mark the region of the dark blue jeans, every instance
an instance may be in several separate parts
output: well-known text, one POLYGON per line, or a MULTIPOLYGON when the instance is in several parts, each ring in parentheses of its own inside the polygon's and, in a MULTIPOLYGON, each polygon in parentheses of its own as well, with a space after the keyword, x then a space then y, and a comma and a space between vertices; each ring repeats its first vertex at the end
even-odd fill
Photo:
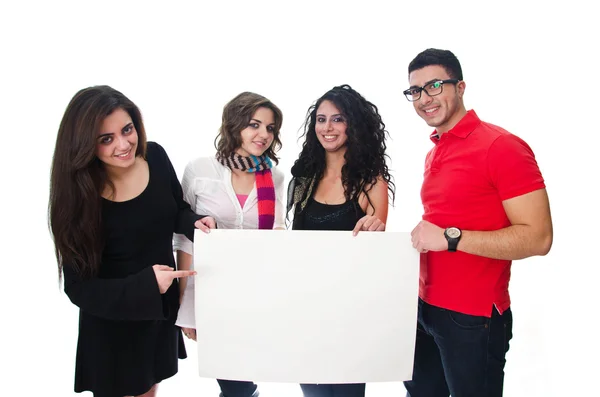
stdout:
POLYGON ((365 383, 359 384, 300 384, 304 397, 365 397, 365 383))
POLYGON ((218 382, 221 389, 220 397, 258 397, 259 395, 257 388, 257 385, 252 382, 248 381, 243 381, 225 380, 217 379, 218 382))
POLYGON ((414 368, 412 381, 404 382, 408 397, 482 397, 501 397, 503 390, 505 355, 509 348, 509 342, 512 337, 512 314, 509 307, 501 316, 494 306, 491 318, 464 314, 430 305, 419 298, 417 331, 414 368))

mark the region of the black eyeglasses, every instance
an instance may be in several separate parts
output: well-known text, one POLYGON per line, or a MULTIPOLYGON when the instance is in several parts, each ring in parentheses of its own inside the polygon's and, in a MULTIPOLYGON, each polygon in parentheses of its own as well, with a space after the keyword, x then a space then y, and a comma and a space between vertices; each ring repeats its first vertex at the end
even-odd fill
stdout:
POLYGON ((402 92, 406 97, 408 101, 413 102, 419 100, 421 96, 422 91, 425 91, 430 97, 435 96, 441 94, 443 90, 443 85, 448 83, 455 84, 461 80, 455 79, 447 79, 445 80, 438 80, 430 82, 425 85, 421 87, 412 87, 402 92))

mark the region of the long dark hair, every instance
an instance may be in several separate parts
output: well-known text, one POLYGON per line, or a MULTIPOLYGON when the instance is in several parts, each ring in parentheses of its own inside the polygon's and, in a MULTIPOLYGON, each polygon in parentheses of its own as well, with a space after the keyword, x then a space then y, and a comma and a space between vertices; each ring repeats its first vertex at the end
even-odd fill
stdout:
POLYGON ((90 277, 98 273, 104 241, 101 221, 102 193, 107 184, 114 192, 114 187, 107 177, 103 164, 96 156, 97 134, 104 119, 117 109, 122 109, 128 113, 132 120, 138 135, 138 146, 136 150, 136 156, 146 157, 146 136, 140 111, 137 106, 120 92, 108 86, 95 86, 79 90, 71 100, 67 107, 59 128, 52 162, 49 207, 49 222, 54 241, 60 280, 64 266, 70 266, 83 277, 90 277))
POLYGON ((263 154, 278 164, 278 158, 275 153, 281 148, 280 129, 282 125, 283 117, 281 110, 268 99, 258 94, 250 92, 242 92, 230 101, 224 107, 222 117, 222 124, 220 128, 219 133, 215 140, 215 146, 219 157, 229 158, 242 144, 241 131, 247 127, 256 111, 261 107, 269 109, 273 112, 275 124, 273 134, 273 141, 271 145, 263 154))
MULTIPOLYGON (((386 163, 386 145, 385 141, 387 132, 377 107, 348 85, 342 85, 334 87, 317 100, 315 104, 309 107, 304 125, 304 142, 299 157, 295 162, 291 170, 293 178, 310 178, 318 184, 322 177, 325 170, 325 150, 317 139, 315 127, 317 119, 316 114, 319 107, 323 101, 329 100, 337 107, 344 117, 347 123, 346 132, 347 136, 345 157, 345 164, 342 168, 342 183, 344 187, 346 200, 353 200, 364 192, 371 205, 368 193, 380 177, 388 184, 388 189, 393 201, 395 197, 395 186, 393 182, 386 163)), ((305 189, 301 195, 294 198, 297 202, 303 201, 312 189, 305 189)))

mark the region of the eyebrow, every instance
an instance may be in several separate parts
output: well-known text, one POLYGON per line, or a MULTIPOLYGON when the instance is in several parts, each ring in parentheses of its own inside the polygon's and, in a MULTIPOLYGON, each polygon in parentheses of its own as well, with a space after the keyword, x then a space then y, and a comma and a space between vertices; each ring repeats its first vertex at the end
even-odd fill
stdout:
MULTIPOLYGON (((98 139, 102 138, 106 136, 111 136, 115 134, 111 132, 112 133, 105 133, 98 135, 97 139, 98 139)), ((123 128, 122 126, 121 132, 123 132, 129 127, 133 125, 133 122, 128 122, 123 128)))
MULTIPOLYGON (((258 119, 253 118, 249 121, 254 121, 260 124, 264 123, 262 121, 258 119)), ((276 123, 274 122, 269 124, 267 125, 275 125, 276 123)))
MULTIPOLYGON (((340 113, 336 114, 331 115, 331 117, 342 116, 342 117, 344 116, 340 113)), ((323 114, 317 114, 317 116, 325 117, 325 115, 323 114)))

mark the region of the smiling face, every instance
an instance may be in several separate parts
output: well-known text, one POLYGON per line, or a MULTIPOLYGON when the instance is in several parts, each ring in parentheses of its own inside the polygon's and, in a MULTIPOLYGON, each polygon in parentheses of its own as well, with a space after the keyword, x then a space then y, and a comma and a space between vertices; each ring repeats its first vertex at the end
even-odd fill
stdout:
MULTIPOLYGON (((466 113, 462 98, 465 88, 465 84, 463 80, 455 84, 444 84, 442 93, 432 97, 423 91, 419 100, 412 103, 418 115, 425 120, 428 125, 435 128, 438 133, 442 134, 453 128, 462 118, 466 113)), ((431 65, 412 71, 409 76, 409 82, 411 87, 421 87, 437 80, 445 80, 451 78, 443 67, 439 65, 431 65)))
POLYGON ((251 155, 260 156, 270 147, 274 140, 275 122, 273 110, 263 107, 259 107, 252 117, 248 126, 242 130, 240 134, 242 139, 241 147, 236 151, 239 155, 247 157, 251 155))
POLYGON ((107 168, 124 169, 132 166, 135 162, 136 152, 138 144, 138 135, 130 115, 125 110, 118 108, 105 118, 97 135, 96 155, 104 164, 107 168))
POLYGON ((341 113, 334 103, 328 100, 324 100, 319 106, 316 112, 316 117, 315 130, 317 138, 323 147, 328 152, 335 152, 344 148, 347 140, 347 136, 346 132, 347 128, 347 123, 346 119, 341 113))

